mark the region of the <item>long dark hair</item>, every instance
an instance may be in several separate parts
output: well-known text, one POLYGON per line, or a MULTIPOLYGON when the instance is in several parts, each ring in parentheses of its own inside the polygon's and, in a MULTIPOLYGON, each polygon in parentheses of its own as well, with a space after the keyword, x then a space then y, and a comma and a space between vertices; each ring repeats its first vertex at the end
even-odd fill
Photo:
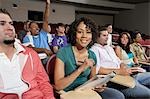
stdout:
POLYGON ((84 22, 84 23, 87 27, 87 28, 91 29, 92 35, 92 40, 88 46, 88 48, 92 46, 96 41, 97 33, 97 26, 94 21, 89 18, 83 17, 81 18, 80 18, 74 21, 71 25, 68 31, 68 43, 69 43, 74 46, 76 43, 76 33, 78 25, 82 22, 84 22))
POLYGON ((132 52, 130 50, 131 38, 130 34, 127 32, 122 32, 119 37, 118 44, 120 47, 128 53, 132 52), (123 35, 126 35, 128 38, 128 42, 126 46, 125 45, 121 43, 121 39, 123 35))

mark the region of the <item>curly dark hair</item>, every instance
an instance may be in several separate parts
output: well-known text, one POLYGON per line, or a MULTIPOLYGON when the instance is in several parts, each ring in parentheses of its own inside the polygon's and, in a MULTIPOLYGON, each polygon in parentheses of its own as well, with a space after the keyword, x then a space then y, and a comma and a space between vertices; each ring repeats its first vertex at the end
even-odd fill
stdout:
POLYGON ((68 31, 68 43, 69 43, 74 46, 76 43, 76 33, 78 25, 82 22, 84 22, 84 24, 85 24, 87 28, 91 29, 92 35, 92 40, 88 46, 87 45, 88 48, 92 46, 96 41, 97 35, 97 26, 95 22, 91 19, 86 17, 81 17, 83 18, 80 18, 74 21, 71 25, 68 31))
POLYGON ((0 13, 6 14, 7 15, 11 18, 12 18, 9 12, 5 9, 0 8, 0 13))
POLYGON ((132 52, 130 50, 131 38, 130 34, 127 32, 122 32, 119 37, 118 41, 118 45, 124 50, 128 53, 132 52), (126 35, 128 38, 128 42, 126 46, 125 45, 121 43, 121 39, 123 35, 126 35))

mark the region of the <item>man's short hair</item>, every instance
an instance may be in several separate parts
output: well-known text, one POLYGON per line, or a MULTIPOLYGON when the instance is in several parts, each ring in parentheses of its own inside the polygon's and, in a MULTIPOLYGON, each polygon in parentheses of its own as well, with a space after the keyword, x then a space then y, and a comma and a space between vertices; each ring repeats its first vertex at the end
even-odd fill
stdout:
POLYGON ((10 14, 6 9, 0 8, 0 13, 6 14, 11 18, 12 18, 10 14))
POLYGON ((99 38, 101 34, 101 31, 107 31, 107 27, 103 26, 102 26, 98 28, 98 34, 99 38))
POLYGON ((58 27, 60 26, 65 28, 65 24, 61 23, 58 23, 56 27, 56 28, 60 28, 58 27))

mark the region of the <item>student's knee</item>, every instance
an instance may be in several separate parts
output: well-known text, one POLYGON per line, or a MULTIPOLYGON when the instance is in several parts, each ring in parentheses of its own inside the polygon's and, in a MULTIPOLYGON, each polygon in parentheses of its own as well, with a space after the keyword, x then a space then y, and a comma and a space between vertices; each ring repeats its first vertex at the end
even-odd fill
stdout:
POLYGON ((110 88, 106 88, 102 93, 99 94, 101 95, 103 99, 125 99, 124 95, 122 95, 124 94, 119 91, 115 89, 110 88))

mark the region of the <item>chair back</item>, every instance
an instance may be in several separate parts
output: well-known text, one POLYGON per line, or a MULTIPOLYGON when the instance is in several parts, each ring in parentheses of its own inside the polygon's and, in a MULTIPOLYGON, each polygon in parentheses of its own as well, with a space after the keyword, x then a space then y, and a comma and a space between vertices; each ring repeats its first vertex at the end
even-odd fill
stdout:
POLYGON ((46 65, 46 71, 49 77, 51 85, 52 84, 54 84, 54 73, 55 65, 56 55, 54 53, 49 59, 46 65))

